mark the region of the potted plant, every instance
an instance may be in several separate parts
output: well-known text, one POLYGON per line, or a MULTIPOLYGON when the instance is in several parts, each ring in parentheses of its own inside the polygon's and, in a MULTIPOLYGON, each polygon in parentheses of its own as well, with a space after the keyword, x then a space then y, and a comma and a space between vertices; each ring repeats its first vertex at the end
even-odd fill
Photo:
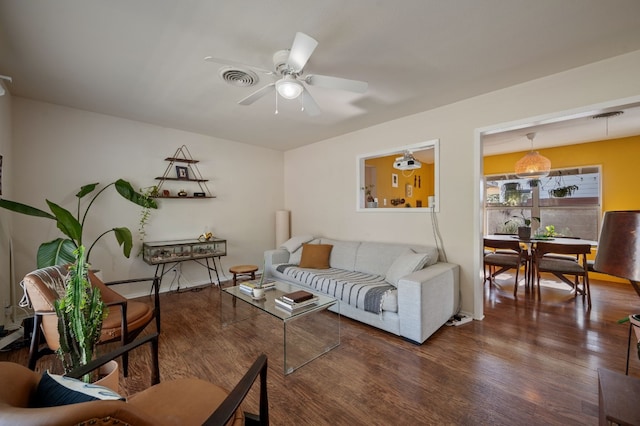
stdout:
MULTIPOLYGON (((135 191, 129 182, 121 179, 109 184, 98 191, 91 199, 83 212, 81 210, 81 199, 96 189, 99 183, 95 183, 83 186, 76 195, 78 200, 76 216, 62 207, 46 199, 51 213, 20 203, 4 199, 0 200, 0 207, 23 214, 55 220, 58 228, 69 238, 58 238, 52 241, 41 244, 37 254, 37 268, 59 264, 65 264, 75 261, 74 251, 83 245, 83 232, 84 224, 90 209, 98 196, 111 186, 115 187, 118 193, 124 198, 146 209, 151 208, 157 209, 156 201, 149 195, 144 195, 135 191)), ((123 249, 123 254, 129 258, 133 243, 131 231, 125 227, 114 227, 100 234, 89 247, 86 253, 86 259, 89 260, 91 251, 97 241, 108 233, 113 232, 118 243, 123 249)), ((141 224, 142 228, 146 222, 146 218, 141 224)))
MULTIPOLYGON (((55 301, 55 310, 58 317, 58 329, 60 337, 60 346, 56 352, 62 362, 65 372, 71 371, 92 361, 96 345, 100 338, 102 324, 108 313, 106 305, 102 300, 100 290, 90 285, 88 274, 88 264, 85 257, 85 247, 81 245, 74 251, 75 261, 69 268, 69 274, 65 282, 65 296, 55 301)), ((90 375, 85 375, 82 379, 86 382, 92 381, 90 375)))
POLYGON ((371 184, 373 185, 367 185, 361 189, 365 191, 365 196, 368 208, 373 208, 377 207, 375 200, 375 199, 372 194, 372 191, 375 185, 371 184))
MULTIPOLYGON (((522 239, 531 239, 531 224, 532 220, 536 220, 539 224, 541 218, 535 217, 528 218, 524 215, 524 211, 522 209, 519 216, 515 215, 511 217, 522 221, 523 225, 518 227, 518 237, 522 239)), ((505 222, 505 226, 509 222, 513 221, 513 219, 508 220, 510 221, 505 222)))
POLYGON ((552 189, 548 191, 550 196, 558 198, 563 198, 569 196, 571 196, 574 192, 578 190, 580 188, 576 185, 569 185, 567 186, 563 186, 552 189))

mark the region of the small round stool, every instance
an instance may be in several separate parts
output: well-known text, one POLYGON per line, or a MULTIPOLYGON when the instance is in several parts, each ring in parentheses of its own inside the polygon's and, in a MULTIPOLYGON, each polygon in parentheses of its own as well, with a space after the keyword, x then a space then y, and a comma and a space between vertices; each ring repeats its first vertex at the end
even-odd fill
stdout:
POLYGON ((233 274, 233 286, 236 286, 238 278, 249 278, 253 280, 255 279, 255 274, 259 267, 255 265, 236 265, 229 268, 229 272, 233 274))

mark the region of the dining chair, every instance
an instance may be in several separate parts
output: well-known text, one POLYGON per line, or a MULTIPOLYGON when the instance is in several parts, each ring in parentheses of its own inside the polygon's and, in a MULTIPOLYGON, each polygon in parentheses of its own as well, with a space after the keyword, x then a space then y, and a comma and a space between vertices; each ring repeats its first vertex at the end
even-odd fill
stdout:
POLYGON ((551 273, 572 288, 576 296, 581 293, 584 299, 586 295, 588 307, 591 307, 591 299, 588 274, 589 270, 587 255, 591 253, 591 245, 587 244, 561 244, 550 242, 538 242, 535 247, 534 252, 534 265, 538 292, 540 295, 540 286, 541 272, 551 273), (568 257, 560 257, 557 255, 563 255, 568 257), (580 283, 580 277, 582 277, 582 283, 580 283), (572 281, 569 276, 574 277, 572 281))
POLYGON ((495 282, 495 277, 511 269, 515 269, 516 271, 514 286, 514 296, 516 296, 519 282, 519 272, 521 267, 524 266, 525 280, 525 284, 528 284, 528 255, 526 249, 523 248, 518 241, 495 240, 484 238, 484 247, 489 250, 484 256, 483 260, 484 280, 489 280, 490 284, 495 282), (489 275, 487 278, 487 267, 489 271, 489 275))

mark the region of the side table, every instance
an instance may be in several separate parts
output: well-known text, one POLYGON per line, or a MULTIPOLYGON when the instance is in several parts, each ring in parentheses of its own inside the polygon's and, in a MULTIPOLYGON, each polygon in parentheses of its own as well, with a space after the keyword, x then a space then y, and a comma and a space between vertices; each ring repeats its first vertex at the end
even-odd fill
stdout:
POLYGON ((637 402, 640 391, 640 379, 609 370, 602 368, 598 369, 599 391, 599 425, 607 425, 611 422, 620 425, 640 425, 640 407, 637 402))

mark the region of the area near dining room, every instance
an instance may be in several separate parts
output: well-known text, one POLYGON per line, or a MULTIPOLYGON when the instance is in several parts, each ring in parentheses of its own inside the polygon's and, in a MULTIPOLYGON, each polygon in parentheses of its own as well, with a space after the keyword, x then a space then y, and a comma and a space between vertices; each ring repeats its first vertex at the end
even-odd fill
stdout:
MULTIPOLYGON (((615 210, 633 210, 640 209, 640 199, 635 195, 634 188, 635 159, 640 157, 640 135, 542 149, 538 149, 539 153, 551 160, 552 174, 548 177, 540 179, 541 186, 537 190, 541 195, 540 223, 532 224, 534 235, 538 227, 542 233, 547 226, 555 226, 555 231, 573 237, 578 237, 589 240, 598 240, 603 212, 615 210), (579 189, 571 195, 559 198, 550 193, 561 176, 557 171, 568 171, 564 176, 566 187, 575 184, 579 189), (594 185, 587 181, 587 174, 590 179, 597 179, 598 184, 589 191, 589 185, 594 185), (571 181, 571 173, 578 177, 578 181, 571 181)), ((513 216, 525 215, 537 217, 531 213, 532 201, 530 197, 524 196, 521 203, 504 202, 504 190, 502 196, 503 204, 486 201, 485 208, 485 219, 490 216, 489 212, 493 213, 494 219, 491 225, 486 219, 484 234, 511 233, 506 222, 518 222, 513 216)), ((514 165, 525 153, 517 152, 484 156, 484 176, 503 176, 503 182, 519 182, 513 173, 514 165)), ((593 272, 589 273, 590 278, 616 282, 628 282, 611 276, 593 272)), ((520 192, 527 194, 533 193, 533 189, 528 187, 525 180, 520 180, 520 192)), ((592 261, 596 254, 594 249, 589 257, 592 261)))

